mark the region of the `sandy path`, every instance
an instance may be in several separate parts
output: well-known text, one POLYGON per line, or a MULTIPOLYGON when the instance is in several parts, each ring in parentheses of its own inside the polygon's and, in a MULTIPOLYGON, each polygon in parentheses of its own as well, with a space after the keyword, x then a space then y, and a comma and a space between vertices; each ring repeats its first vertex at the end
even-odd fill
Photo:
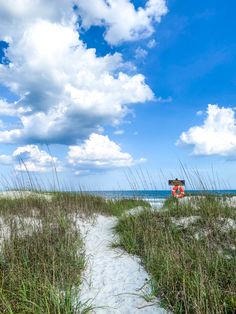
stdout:
POLYGON ((130 255, 120 250, 110 248, 110 244, 115 240, 112 230, 118 219, 112 217, 106 217, 99 215, 95 223, 84 222, 78 220, 79 227, 85 242, 85 248, 88 261, 87 269, 84 274, 84 281, 81 288, 81 294, 80 301, 85 301, 89 300, 95 307, 104 306, 104 308, 96 308, 93 313, 112 314, 130 314, 141 313, 150 314, 154 313, 162 314, 167 313, 164 309, 160 308, 157 303, 157 299, 147 302, 141 297, 142 293, 146 293, 150 292, 150 288, 147 283, 149 276, 139 264, 139 259, 130 255))

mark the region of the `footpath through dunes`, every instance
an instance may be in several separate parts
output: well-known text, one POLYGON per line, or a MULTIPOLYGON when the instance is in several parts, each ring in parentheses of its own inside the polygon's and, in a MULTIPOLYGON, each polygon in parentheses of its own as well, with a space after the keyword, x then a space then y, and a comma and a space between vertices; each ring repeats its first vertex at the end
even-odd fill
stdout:
POLYGON ((94 222, 77 220, 77 224, 84 239, 85 247, 85 252, 87 259, 87 265, 86 270, 83 276, 83 282, 81 287, 80 300, 82 303, 87 301, 95 307, 93 313, 106 314, 163 314, 168 312, 158 305, 158 299, 154 297, 150 298, 151 294, 151 289, 149 280, 149 276, 141 265, 139 258, 133 256, 128 254, 122 250, 110 247, 117 240, 113 233, 113 229, 117 222, 117 218, 98 215, 94 222))

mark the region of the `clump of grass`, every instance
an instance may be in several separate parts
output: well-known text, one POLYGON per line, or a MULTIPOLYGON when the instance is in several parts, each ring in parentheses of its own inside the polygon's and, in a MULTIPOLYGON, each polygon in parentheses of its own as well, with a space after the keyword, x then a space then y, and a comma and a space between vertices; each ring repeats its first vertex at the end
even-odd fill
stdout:
POLYGON ((56 208, 63 209, 68 213, 78 213, 85 216, 90 217, 94 214, 99 214, 119 216, 126 211, 137 206, 150 207, 149 203, 141 199, 118 199, 114 200, 110 199, 106 199, 100 196, 96 196, 88 193, 78 192, 69 192, 33 193, 24 195, 24 191, 22 191, 14 196, 14 192, 12 198, 6 197, 0 197, 0 216, 5 216, 14 215, 28 217, 44 217, 51 213, 50 212, 56 208))
POLYGON ((110 199, 106 199, 100 196, 96 196, 91 194, 85 193, 81 193, 61 192, 54 195, 56 201, 58 201, 63 208, 67 208, 67 211, 77 212, 85 214, 88 216, 95 214, 100 214, 118 216, 122 215, 126 211, 135 207, 139 206, 146 207, 151 207, 149 203, 141 199, 120 199, 114 200, 110 199))
POLYGON ((208 217, 213 217, 217 218, 218 217, 230 218, 236 219, 236 208, 231 206, 230 199, 232 198, 223 196, 210 194, 204 194, 200 195, 188 196, 182 199, 178 199, 173 197, 171 197, 165 200, 163 207, 167 209, 171 215, 176 217, 181 216, 189 216, 196 215, 200 214, 201 216, 208 217))
POLYGON ((183 201, 179 202, 175 199, 170 199, 165 203, 165 207, 169 207, 169 210, 155 213, 146 210, 134 216, 122 216, 116 228, 120 241, 118 245, 126 249, 129 253, 139 255, 144 265, 152 277, 154 293, 161 298, 162 304, 175 313, 236 313, 236 258, 235 249, 236 229, 225 229, 225 223, 230 219, 235 221, 235 209, 229 206, 220 199, 208 197, 195 199, 193 203, 183 201), (197 217, 191 223, 182 225, 175 222, 187 217, 197 217))
POLYGON ((144 208, 150 208, 150 204, 147 202, 141 199, 127 199, 123 198, 125 199, 110 200, 106 202, 106 213, 116 216, 120 216, 128 210, 135 208, 140 206, 144 208))
POLYGON ((31 199, 1 200, 0 204, 2 213, 4 213, 4 220, 8 227, 9 233, 8 237, 3 241, 0 253, 0 313, 14 314, 23 313, 38 313, 73 314, 82 312, 82 304, 76 305, 76 299, 78 299, 78 287, 81 281, 81 274, 85 265, 85 261, 82 241, 71 216, 56 203, 36 200, 31 199), (30 217, 33 227, 29 229, 29 219, 24 219, 32 210, 32 205, 43 211, 43 215, 38 214, 37 219, 30 217))
MULTIPOLYGON (((32 196, 27 196, 26 198, 23 194, 21 197, 14 198, 2 197, 0 199, 0 216, 13 216, 30 217, 34 216, 43 217, 49 213, 52 206, 51 202, 49 200, 42 197, 36 195, 32 196)), ((54 208, 55 204, 54 202, 53 206, 54 208)))

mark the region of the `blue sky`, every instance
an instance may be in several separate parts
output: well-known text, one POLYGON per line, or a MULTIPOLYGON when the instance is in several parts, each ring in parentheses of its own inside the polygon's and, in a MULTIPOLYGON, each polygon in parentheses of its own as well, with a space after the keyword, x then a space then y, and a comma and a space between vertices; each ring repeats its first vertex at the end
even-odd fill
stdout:
POLYGON ((4 177, 24 175, 25 169, 48 181, 53 181, 52 164, 57 166, 60 180, 69 186, 80 186, 93 189, 105 189, 130 188, 126 173, 132 173, 133 181, 138 181, 138 173, 143 172, 157 189, 163 187, 160 177, 164 181, 173 176, 180 176, 180 161, 190 169, 198 169, 204 179, 212 174, 212 168, 218 175, 223 187, 236 188, 236 177, 234 173, 236 157, 235 91, 236 83, 236 46, 235 35, 236 23, 234 15, 236 5, 234 1, 190 1, 160 0, 138 1, 120 0, 107 2, 102 0, 84 1, 39 1, 37 6, 33 3, 27 6, 25 0, 4 2, 0 0, 0 143, 1 172, 4 177))

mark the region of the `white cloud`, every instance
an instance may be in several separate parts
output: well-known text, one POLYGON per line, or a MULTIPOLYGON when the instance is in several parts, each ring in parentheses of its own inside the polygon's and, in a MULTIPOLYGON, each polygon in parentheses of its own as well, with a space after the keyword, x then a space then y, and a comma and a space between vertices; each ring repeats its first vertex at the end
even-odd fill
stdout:
POLYGON ((30 111, 30 108, 17 107, 16 104, 17 103, 9 103, 6 101, 2 99, 0 99, 0 115, 3 116, 20 116, 22 114, 26 113, 30 111))
POLYGON ((157 44, 156 40, 154 39, 152 39, 148 41, 147 46, 150 50, 151 49, 154 48, 157 44))
POLYGON ((124 134, 124 130, 123 130, 119 129, 121 130, 117 130, 112 133, 115 135, 120 135, 124 134))
POLYGON ((0 116, 15 117, 14 122, 4 125, 4 129, 0 131, 0 142, 7 143, 21 143, 26 146, 19 147, 9 156, 0 154, 0 162, 13 165, 17 171, 26 170, 44 172, 50 170, 53 162, 58 162, 57 158, 50 155, 36 145, 26 145, 40 143, 55 143, 71 145, 69 149, 68 158, 70 164, 78 174, 89 173, 90 169, 107 169, 131 166, 145 159, 135 160, 130 154, 122 151, 121 147, 105 136, 97 134, 103 132, 103 126, 108 125, 117 126, 131 110, 129 106, 155 99, 153 93, 145 81, 145 77, 141 74, 134 74, 134 67, 131 72, 130 64, 124 62, 121 54, 116 53, 97 58, 96 49, 88 49, 80 37, 77 27, 77 14, 81 14, 83 26, 87 28, 93 25, 100 25, 106 27, 105 39, 112 44, 117 44, 124 41, 135 40, 148 37, 154 32, 153 22, 160 22, 161 17, 167 13, 165 0, 148 0, 144 8, 135 9, 134 5, 128 0, 89 1, 77 0, 7 0, 0 0, 0 40, 8 41, 9 45, 5 52, 9 64, 0 64, 0 82, 18 97, 18 101, 12 103, 0 98, 0 116), (76 13, 72 8, 75 3, 79 8, 76 13), (16 163, 17 159, 24 160, 20 165, 16 163), (74 146, 87 138, 85 142, 79 146, 74 146))
POLYGON ((144 8, 140 6, 137 10, 130 0, 95 0, 91 1, 83 0, 79 0, 78 3, 79 13, 82 20, 82 26, 86 29, 94 25, 106 27, 105 40, 112 45, 116 45, 124 41, 132 41, 148 37, 152 35, 154 31, 153 24, 155 22, 160 22, 162 16, 163 16, 168 12, 165 0, 148 0, 144 8))
POLYGON ((138 59, 142 59, 146 58, 147 54, 148 54, 147 50, 144 49, 140 47, 138 47, 135 51, 135 58, 138 59))
POLYGON ((89 170, 78 170, 73 173, 77 176, 83 176, 88 175, 92 172, 89 170))
POLYGON ((174 99, 170 96, 166 97, 168 98, 159 97, 155 100, 158 102, 163 103, 171 103, 173 100, 174 99))
POLYGON ((38 19, 50 20, 51 22, 64 24, 69 22, 74 19, 73 6, 73 0, 35 0, 0 0, 0 18, 1 24, 0 33, 0 37, 8 42, 12 43, 17 40, 22 36, 22 32, 38 19))
POLYGON ((43 172, 54 171, 56 167, 56 171, 62 171, 63 169, 60 163, 56 157, 52 156, 44 150, 40 150, 37 145, 25 145, 27 146, 22 146, 15 149, 12 155, 0 155, 0 163, 6 165, 12 166, 15 170, 20 171, 39 172, 43 172))
POLYGON ((209 104, 208 106, 206 119, 204 121, 203 125, 191 127, 187 132, 183 132, 180 137, 178 144, 184 144, 193 145, 193 155, 213 155, 232 156, 236 154, 236 128, 235 113, 232 108, 219 107, 218 105, 213 105, 209 104))
MULTIPOLYGON (((57 23, 39 18, 24 24, 19 37, 11 28, 12 42, 7 50, 7 56, 11 62, 9 65, 0 65, 0 82, 5 85, 21 99, 14 106, 2 101, 0 105, 0 110, 3 114, 18 115, 21 127, 0 132, 0 141, 12 143, 16 142, 29 143, 51 143, 74 144, 78 140, 83 139, 93 132, 98 132, 102 125, 119 123, 129 111, 127 105, 144 102, 153 99, 153 94, 150 88, 146 85, 144 76, 140 74, 130 75, 122 72, 123 63, 122 56, 117 53, 98 58, 95 49, 88 49, 79 38, 79 34, 71 23, 57 23)), ((17 27, 17 32, 21 31, 17 27)))
POLYGON ((196 115, 200 116, 204 114, 205 113, 201 110, 200 110, 198 111, 197 111, 196 115))
POLYGON ((43 150, 40 150, 37 145, 27 145, 25 146, 19 147, 13 152, 12 156, 14 160, 14 166, 17 171, 41 172, 43 172, 52 171, 56 166, 57 170, 57 171, 61 171, 61 167, 57 167, 58 162, 57 158, 52 156, 43 150))
POLYGON ((133 158, 130 154, 122 151, 120 146, 114 142, 109 139, 108 136, 105 136, 93 133, 82 145, 78 146, 69 146, 68 159, 69 164, 75 168, 76 173, 80 173, 80 171, 91 169, 96 170, 103 169, 111 169, 123 167, 129 167, 141 162, 145 162, 145 159, 135 160, 133 158))

